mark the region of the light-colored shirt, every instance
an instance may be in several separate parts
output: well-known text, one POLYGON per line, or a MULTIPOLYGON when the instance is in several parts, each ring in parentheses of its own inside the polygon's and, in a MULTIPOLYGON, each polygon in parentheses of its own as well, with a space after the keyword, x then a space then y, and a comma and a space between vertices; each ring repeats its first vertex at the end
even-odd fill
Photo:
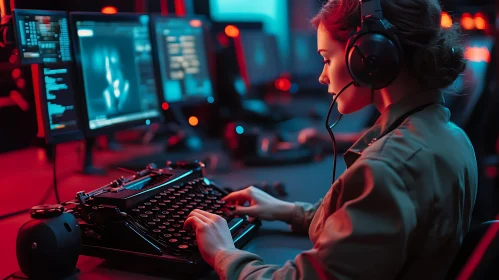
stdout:
POLYGON ((477 191, 478 172, 474 150, 466 134, 450 120, 450 111, 441 104, 434 104, 406 118, 402 124, 382 138, 374 141, 384 131, 406 113, 422 105, 432 102, 444 102, 441 93, 429 93, 409 97, 386 108, 374 126, 365 133, 344 155, 347 169, 332 186, 324 198, 315 205, 297 202, 291 225, 294 232, 307 232, 313 243, 313 248, 300 254, 292 261, 287 261, 284 266, 266 265, 259 256, 237 249, 218 253, 215 259, 215 269, 222 279, 415 279, 444 279, 446 274, 456 255, 464 236, 468 231, 477 191))

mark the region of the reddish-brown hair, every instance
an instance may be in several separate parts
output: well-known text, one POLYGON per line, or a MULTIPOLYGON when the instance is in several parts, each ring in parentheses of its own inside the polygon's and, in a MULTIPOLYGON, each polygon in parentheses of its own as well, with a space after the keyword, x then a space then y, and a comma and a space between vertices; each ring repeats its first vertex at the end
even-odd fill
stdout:
MULTIPOLYGON (((440 24, 442 10, 438 0, 380 0, 384 17, 397 28, 397 36, 403 48, 406 66, 411 73, 417 78, 419 83, 429 89, 440 89, 451 85, 454 81, 465 69, 464 52, 458 25, 448 29, 441 29, 440 24)), ((317 28, 322 24, 333 40, 345 43, 360 25, 360 5, 359 0, 328 0, 311 22, 317 28)))

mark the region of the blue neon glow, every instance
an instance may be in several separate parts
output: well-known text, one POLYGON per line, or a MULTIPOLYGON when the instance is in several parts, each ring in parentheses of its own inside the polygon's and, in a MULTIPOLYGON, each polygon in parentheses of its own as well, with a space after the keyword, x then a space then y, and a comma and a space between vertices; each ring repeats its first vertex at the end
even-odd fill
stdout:
POLYGON ((207 98, 208 103, 210 103, 210 104, 214 103, 214 97, 211 96, 207 98))
POLYGON ((140 20, 141 24, 146 25, 149 23, 149 16, 147 15, 142 15, 140 18, 140 20))
POLYGON ((151 123, 151 122, 148 118, 146 121, 146 125, 150 125, 151 123))
POLYGON ((247 91, 246 86, 242 78, 240 76, 236 78, 233 83, 236 90, 239 95, 243 96, 247 94, 247 91))
POLYGON ((286 58, 289 54, 288 13, 288 0, 210 0, 210 9, 212 18, 216 21, 261 21, 264 25, 264 31, 277 36, 279 47, 282 53, 281 52, 282 61, 286 62, 286 58))
POLYGON ((240 135, 244 133, 244 128, 241 126, 237 126, 236 129, 236 133, 240 134, 240 135))

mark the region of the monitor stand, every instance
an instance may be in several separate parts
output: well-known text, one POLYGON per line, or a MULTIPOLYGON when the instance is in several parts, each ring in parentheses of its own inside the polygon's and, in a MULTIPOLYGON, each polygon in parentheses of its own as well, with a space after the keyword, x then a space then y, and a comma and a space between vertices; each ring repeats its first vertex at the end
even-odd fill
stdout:
POLYGON ((95 138, 85 138, 84 143, 84 155, 83 168, 82 173, 88 175, 105 175, 106 173, 105 169, 98 168, 93 165, 93 148, 95 144, 96 140, 95 138))

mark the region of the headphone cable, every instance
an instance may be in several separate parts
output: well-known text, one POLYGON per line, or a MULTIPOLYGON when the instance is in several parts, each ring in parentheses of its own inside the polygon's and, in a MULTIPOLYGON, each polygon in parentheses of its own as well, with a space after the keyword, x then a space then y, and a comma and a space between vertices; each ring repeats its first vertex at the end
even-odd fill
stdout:
POLYGON ((341 90, 333 99, 333 100, 330 105, 326 119, 326 121, 325 125, 328 132, 332 141, 333 147, 334 156, 333 161, 333 169, 332 184, 334 184, 336 175, 336 171, 337 155, 336 141, 333 133, 332 130, 342 118, 343 114, 340 114, 336 121, 331 125, 329 123, 330 116, 332 111, 332 109, 338 98, 346 89, 355 84, 355 83, 356 82, 352 81, 351 82, 341 89, 341 90))

